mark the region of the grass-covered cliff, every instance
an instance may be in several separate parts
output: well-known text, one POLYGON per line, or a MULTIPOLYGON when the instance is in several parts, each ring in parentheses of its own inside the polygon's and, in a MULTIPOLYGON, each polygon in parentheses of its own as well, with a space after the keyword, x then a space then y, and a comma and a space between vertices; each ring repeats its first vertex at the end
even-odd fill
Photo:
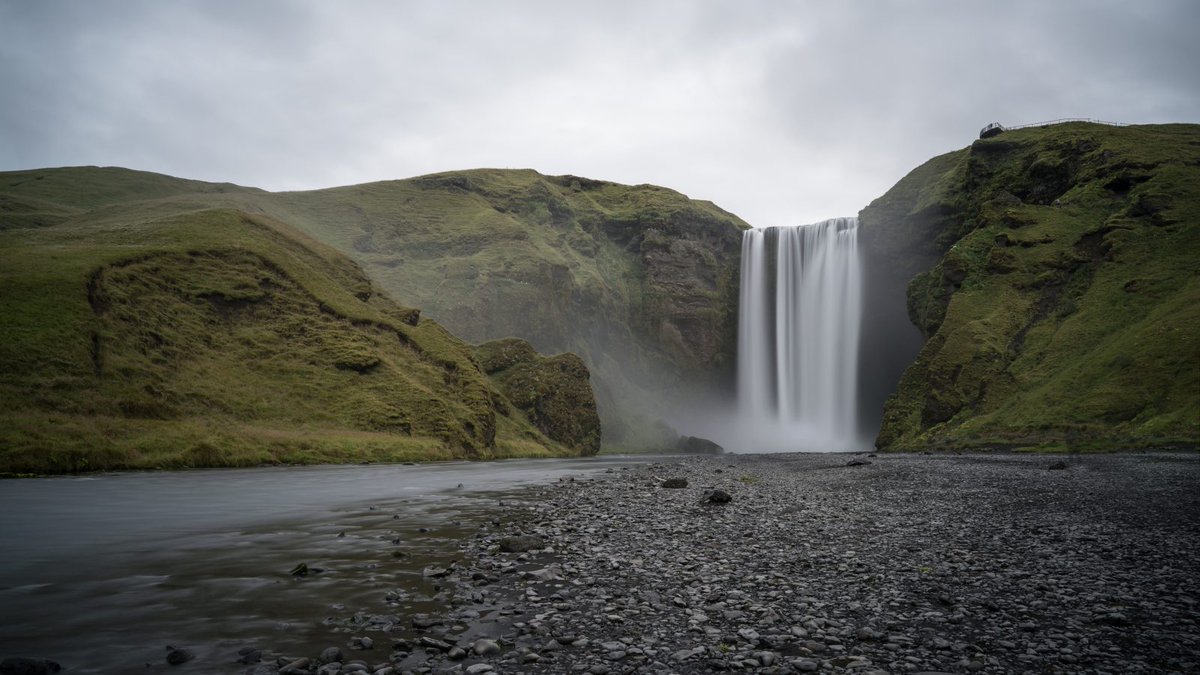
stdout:
POLYGON ((530 170, 482 169, 316 191, 278 194, 261 201, 272 213, 352 256, 381 287, 403 302, 417 307, 468 341, 478 342, 515 336, 528 340, 538 351, 579 353, 589 367, 599 400, 606 443, 629 446, 654 442, 655 419, 676 399, 730 375, 735 363, 737 277, 743 221, 710 203, 690 199, 675 191, 650 185, 630 186, 571 176, 546 176, 530 170))
MULTIPOLYGON (((51 472, 95 469, 249 465, 267 462, 327 462, 595 453, 597 431, 550 424, 523 388, 487 375, 473 349, 436 323, 393 301, 347 257, 269 214, 268 192, 117 169, 77 168, 0 173, 0 472, 51 472)), ((598 425, 585 367, 556 368, 562 357, 548 360, 531 352, 523 356, 527 368, 551 368, 572 393, 568 401, 556 401, 585 425, 598 425)))
POLYGON ((926 340, 886 405, 877 444, 883 450, 994 445, 1070 449, 1092 449, 1200 444, 1200 144, 1200 125, 1119 126, 1072 123, 1007 132, 934 159, 917 169, 860 214, 860 241, 872 263, 895 271, 890 283, 907 282, 907 312, 926 340))

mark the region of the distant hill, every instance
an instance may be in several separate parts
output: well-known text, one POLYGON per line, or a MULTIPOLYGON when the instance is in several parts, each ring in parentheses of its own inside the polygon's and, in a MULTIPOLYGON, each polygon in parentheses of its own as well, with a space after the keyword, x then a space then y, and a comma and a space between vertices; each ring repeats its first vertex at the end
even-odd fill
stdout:
POLYGON ((276 194, 261 202, 271 213, 353 257, 377 283, 402 302, 416 307, 465 339, 476 342, 515 336, 528 340, 541 352, 577 352, 590 368, 600 407, 606 444, 622 446, 652 446, 673 439, 660 420, 689 399, 719 390, 731 381, 736 351, 737 291, 741 234, 748 224, 708 202, 693 200, 673 190, 650 185, 631 186, 572 176, 545 176, 531 170, 479 169, 315 191, 276 194))
MULTIPOLYGON (((1071 123, 1010 131, 934 159, 918 168, 860 214, 860 243, 873 269, 887 271, 873 278, 875 296, 887 297, 887 288, 907 288, 907 311, 925 341, 886 405, 877 444, 884 449, 996 446, 1078 449, 1196 445, 1200 440, 1200 147, 1200 126, 1184 124, 1124 127, 1071 123)), ((882 337, 865 338, 880 349, 882 337)))
POLYGON ((537 388, 524 387, 520 378, 488 377, 472 348, 417 311, 395 303, 348 258, 271 215, 270 193, 231 185, 203 183, 126 170, 88 167, 0 173, 0 470, 46 472, 94 469, 248 465, 268 462, 363 461, 468 457, 592 454, 599 448, 599 424, 584 365, 523 351, 522 372, 536 372, 537 388))

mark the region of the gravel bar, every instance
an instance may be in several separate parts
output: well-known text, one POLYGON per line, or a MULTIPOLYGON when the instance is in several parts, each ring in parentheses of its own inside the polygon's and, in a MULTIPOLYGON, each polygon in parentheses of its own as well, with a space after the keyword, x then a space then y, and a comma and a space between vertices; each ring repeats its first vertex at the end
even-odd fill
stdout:
POLYGON ((592 481, 567 479, 508 503, 507 512, 462 543, 462 562, 429 572, 449 589, 445 615, 404 617, 406 636, 376 633, 372 651, 255 664, 247 673, 589 673, 701 673, 734 671, 768 673, 1200 673, 1200 453, 1071 456, 1011 455, 730 455, 691 457, 619 469, 592 481))

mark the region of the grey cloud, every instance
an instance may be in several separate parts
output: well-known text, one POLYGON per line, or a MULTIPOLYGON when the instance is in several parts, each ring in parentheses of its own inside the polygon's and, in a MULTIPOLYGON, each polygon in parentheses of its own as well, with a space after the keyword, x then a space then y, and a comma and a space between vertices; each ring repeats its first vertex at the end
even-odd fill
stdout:
POLYGON ((656 182, 714 201, 759 225, 793 223, 855 212, 923 160, 967 144, 987 121, 1023 122, 1063 116, 1088 116, 1132 122, 1193 121, 1200 117, 1199 48, 1191 33, 1200 22, 1200 5, 1190 2, 761 2, 487 2, 147 1, 0 0, 0 170, 86 163, 109 164, 278 189, 301 189, 484 165, 534 168, 629 182, 656 182))

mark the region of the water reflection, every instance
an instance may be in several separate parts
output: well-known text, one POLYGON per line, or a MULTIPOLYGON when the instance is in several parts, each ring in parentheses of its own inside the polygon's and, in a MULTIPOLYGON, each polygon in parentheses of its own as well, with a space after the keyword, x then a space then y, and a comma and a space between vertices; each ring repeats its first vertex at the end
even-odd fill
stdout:
MULTIPOLYGON (((165 645, 186 646, 197 654, 195 665, 206 672, 241 672, 232 661, 240 647, 268 647, 309 656, 330 645, 345 646, 350 634, 340 625, 357 612, 394 613, 406 623, 413 613, 432 611, 443 599, 436 580, 421 578, 424 566, 448 564, 457 557, 459 544, 495 518, 499 498, 513 499, 511 490, 637 461, 626 458, 580 459, 422 465, 305 467, 122 474, 0 482, 0 607, 0 656, 20 655, 53 658, 76 672, 118 672, 147 664, 165 667, 165 645), (322 572, 300 577, 289 573, 300 561, 322 572)), ((384 645, 366 660, 385 660, 389 649, 384 645)))

